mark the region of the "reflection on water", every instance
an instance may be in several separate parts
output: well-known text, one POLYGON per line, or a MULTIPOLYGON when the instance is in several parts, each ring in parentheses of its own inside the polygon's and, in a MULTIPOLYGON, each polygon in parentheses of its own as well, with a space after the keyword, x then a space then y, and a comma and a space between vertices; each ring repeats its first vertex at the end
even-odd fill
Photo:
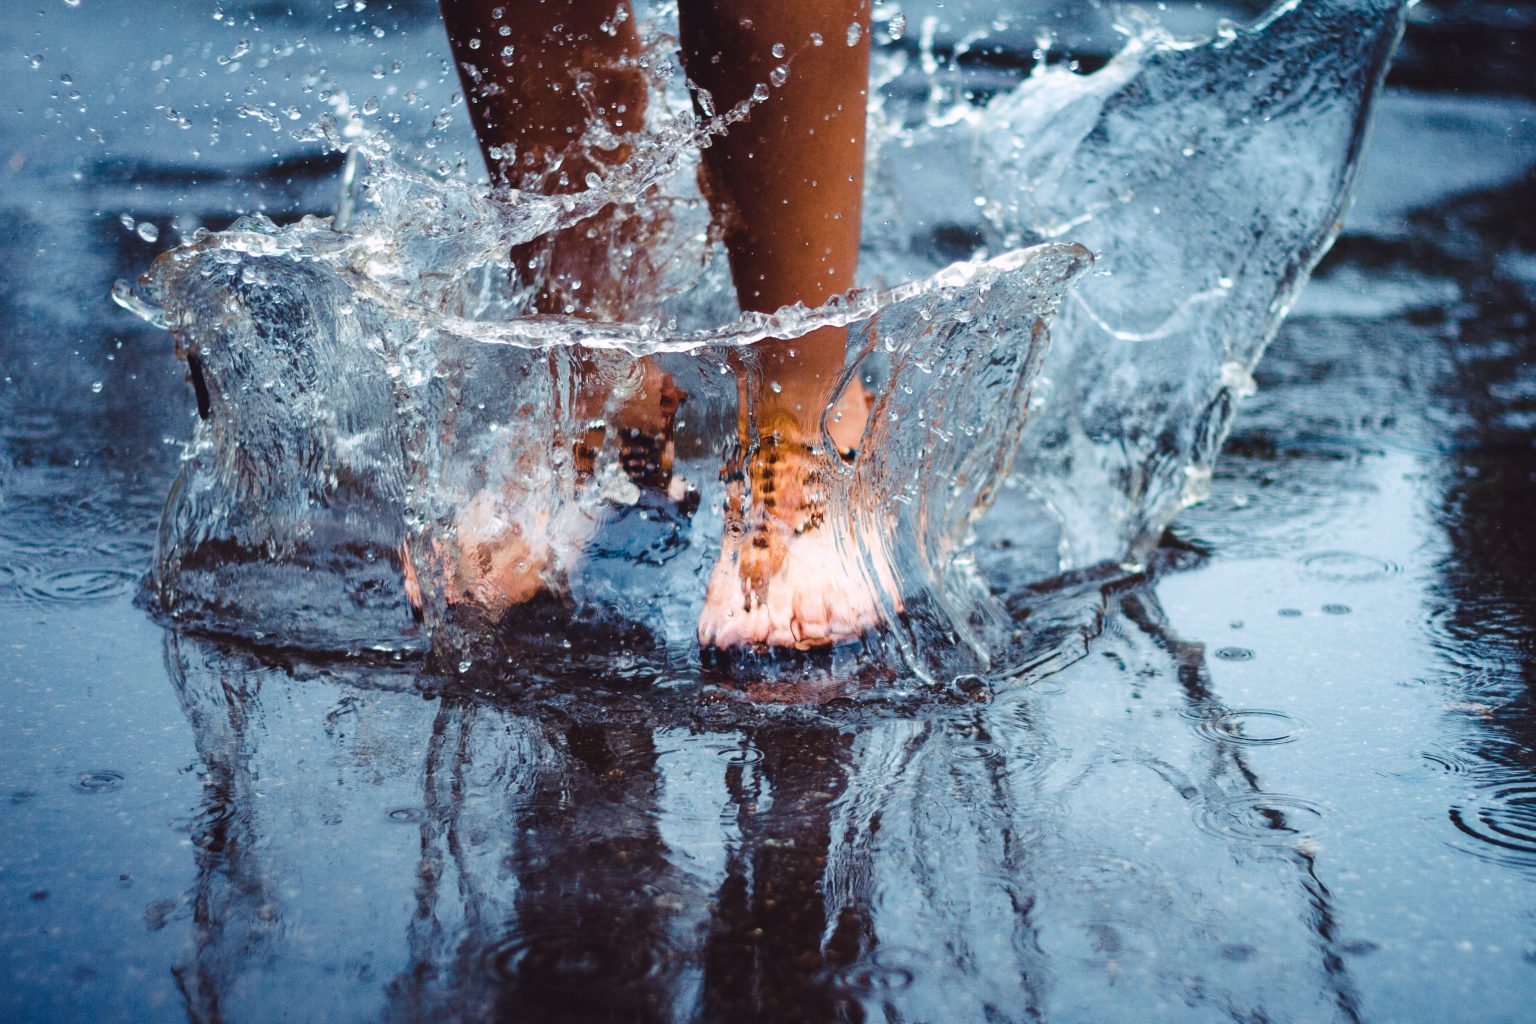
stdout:
MULTIPOLYGON (((1526 519, 1533 478, 1534 110, 1519 96, 1387 93, 1356 216, 1261 366, 1203 505, 1182 513, 1144 574, 1028 587, 1039 565, 1013 528, 1021 496, 1006 488, 974 545, 1013 624, 1054 653, 1011 682, 965 680, 938 699, 881 702, 838 694, 830 665, 820 707, 741 700, 741 678, 618 670, 577 650, 560 672, 525 673, 491 692, 451 691, 406 663, 329 662, 165 632, 129 601, 132 582, 149 562, 158 512, 196 406, 164 339, 105 306, 106 287, 155 255, 119 213, 175 234, 239 211, 324 209, 334 166, 277 134, 178 160, 188 134, 164 118, 150 63, 119 65, 126 28, 99 5, 53 5, 36 19, 46 32, 67 23, 74 48, 33 38, 33 21, 0 19, 0 37, 45 61, 0 64, 22 121, 0 120, 0 854, 0 1018, 10 1020, 710 1019, 1524 1021, 1536 955, 1532 677, 1536 571, 1526 519), (58 76, 69 72, 92 102, 75 118, 58 76), (123 121, 98 116, 106 91, 131 111, 123 121), (79 155, 98 127, 102 158, 79 155)), ((1409 29, 1410 53, 1454 53, 1469 22, 1519 56, 1534 37, 1519 11, 1423 0, 1409 29)), ((417 25, 400 46, 435 55, 433 11, 371 4, 358 17, 417 25)), ((179 55, 215 30, 166 1, 144 0, 179 55)), ((375 52, 330 51, 331 66, 369 82, 375 52)), ((1490 89, 1477 60, 1446 73, 1490 89)), ((963 259, 976 237, 934 230, 963 259)), ((184 79, 221 96, 228 78, 184 79)))
POLYGON ((874 712, 662 708, 650 715, 445 692, 421 695, 406 678, 274 667, 207 643, 171 635, 166 653, 206 774, 203 806, 189 824, 197 869, 191 947, 175 970, 196 1020, 271 1017, 272 998, 316 974, 346 976, 341 985, 386 1001, 390 1019, 863 1019, 867 1017, 1032 1020, 1066 1007, 1112 1009, 1095 978, 1133 977, 1144 998, 1173 998, 1254 1019, 1355 1019, 1358 1007, 1339 911, 1319 859, 1330 812, 1317 798, 1274 790, 1248 752, 1254 742, 1213 687, 1203 645, 1176 636, 1149 590, 1116 598, 1117 688, 1150 673, 1179 682, 1166 715, 1139 724, 1132 745, 1109 749, 1092 719, 1046 714, 1047 700, 1024 694, 918 718, 874 712), (1140 778, 1139 804, 1118 806, 1108 795, 1140 778), (370 913, 352 919, 362 892, 370 913))

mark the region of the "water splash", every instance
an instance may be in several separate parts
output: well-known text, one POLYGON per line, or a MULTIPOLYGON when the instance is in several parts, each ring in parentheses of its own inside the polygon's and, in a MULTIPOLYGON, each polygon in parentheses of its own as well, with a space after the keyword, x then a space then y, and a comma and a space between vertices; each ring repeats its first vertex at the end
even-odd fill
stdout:
MULTIPOLYGON (((1176 510, 1203 496, 1212 461, 1266 343, 1339 225, 1376 90, 1402 23, 1397 3, 1313 0, 1279 5, 1256 24, 1191 43, 1139 24, 1110 65, 1090 76, 1042 65, 1020 86, 979 107, 932 85, 939 72, 926 30, 922 99, 876 103, 864 263, 874 284, 819 308, 737 317, 691 173, 698 148, 746 114, 747 104, 701 122, 673 95, 624 169, 576 194, 496 196, 407 167, 386 138, 323 122, 312 133, 367 164, 365 200, 341 220, 309 218, 284 229, 257 217, 166 254, 124 304, 174 331, 205 412, 162 524, 154 585, 161 607, 190 625, 332 650, 431 648, 448 667, 517 671, 534 649, 564 653, 598 635, 646 682, 693 670, 698 609, 734 494, 720 472, 752 456, 757 410, 738 408, 737 375, 762 375, 759 343, 827 327, 847 329, 850 353, 839 393, 871 388, 874 413, 852 463, 839 457, 827 431, 808 456, 824 489, 829 558, 844 560, 872 594, 880 628, 815 671, 889 682, 893 660, 921 679, 1003 678, 1063 656, 1051 616, 998 603, 987 578, 989 562, 1017 575, 1012 584, 1140 561, 1176 510), (650 303, 628 324, 528 315, 527 295, 506 286, 508 249, 574 224, 612 203, 652 210, 650 303), (659 374, 686 397, 675 428, 671 484, 646 491, 630 479, 617 430, 588 443, 613 404, 659 374), (530 563, 542 594, 502 615, 475 608, 471 562, 500 559, 530 563), (975 530, 1000 493, 1003 506, 982 532, 1013 538, 1009 557, 992 559, 975 530), (969 258, 945 265, 949 238, 967 240, 969 258), (1062 308, 1067 289, 1089 269, 1091 248, 1102 261, 1062 308), (409 615, 405 590, 419 590, 420 626, 409 615)), ((1082 590, 1054 585, 1035 592, 1037 605, 1082 590)))

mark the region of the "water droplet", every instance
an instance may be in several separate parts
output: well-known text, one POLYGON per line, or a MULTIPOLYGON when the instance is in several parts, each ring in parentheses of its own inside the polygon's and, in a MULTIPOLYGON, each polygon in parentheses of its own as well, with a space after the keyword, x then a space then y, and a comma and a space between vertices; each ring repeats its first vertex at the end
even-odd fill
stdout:
POLYGON ((28 64, 33 69, 37 69, 41 67, 43 62, 43 58, 41 54, 36 54, 28 57, 28 64))
POLYGON ((100 394, 103 390, 104 385, 102 381, 96 381, 91 384, 91 390, 93 394, 100 394))
POLYGON ((754 88, 752 97, 755 102, 765 102, 769 97, 769 89, 766 83, 758 83, 754 88))
POLYGON ((782 43, 774 43, 771 49, 772 56, 776 59, 782 60, 786 54, 786 46, 782 43))
POLYGON ((1238 647, 1225 647, 1217 650, 1214 655, 1222 660, 1233 661, 1245 661, 1253 659, 1255 653, 1249 649, 1238 647))
POLYGON ((892 41, 896 41, 902 38, 906 27, 906 19, 905 15, 898 11, 891 16, 887 28, 888 38, 892 41))
POLYGON ((813 46, 819 47, 824 45, 824 39, 820 33, 812 32, 810 35, 810 40, 813 46))
POLYGON ((857 22, 853 22, 848 27, 846 34, 846 46, 853 47, 859 44, 863 31, 861 25, 857 22))
POLYGON ((770 73, 770 82, 775 87, 782 87, 788 79, 789 72, 787 67, 781 65, 773 69, 770 73))
POLYGON ((143 241, 153 243, 159 239, 159 229, 154 223, 146 221, 138 224, 136 229, 136 233, 143 241))

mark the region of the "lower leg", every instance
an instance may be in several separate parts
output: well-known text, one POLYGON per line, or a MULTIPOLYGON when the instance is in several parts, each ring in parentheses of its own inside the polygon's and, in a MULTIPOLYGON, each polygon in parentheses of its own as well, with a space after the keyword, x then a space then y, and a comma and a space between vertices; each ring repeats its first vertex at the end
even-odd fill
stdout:
MULTIPOLYGON (((603 176, 629 159, 630 146, 611 140, 643 129, 648 87, 638 60, 642 46, 628 0, 439 0, 475 130, 494 184, 553 195, 584 190, 588 174, 603 176)), ((638 248, 645 238, 637 211, 610 206, 592 218, 516 249, 512 255, 517 278, 534 282, 532 301, 537 312, 624 320, 635 297, 634 275, 612 275, 607 268, 616 248, 638 248)))
MULTIPOLYGON (((685 63, 692 82, 711 93, 717 109, 726 109, 751 97, 760 86, 782 79, 751 112, 705 152, 706 184, 721 221, 739 300, 744 309, 767 312, 799 302, 812 307, 853 286, 859 246, 863 187, 869 52, 869 0, 680 0, 680 26, 685 63)), ((754 397, 766 420, 793 423, 802 437, 818 437, 821 414, 844 365, 846 336, 840 329, 822 329, 797 340, 760 346, 768 388, 754 397)), ((863 427, 862 418, 848 430, 834 430, 834 440, 848 447, 863 427), (852 433, 847 442, 836 433, 852 433)))
MULTIPOLYGON (((622 138, 642 129, 647 102, 647 79, 638 59, 643 47, 627 0, 439 0, 471 117, 494 184, 552 195, 586 189, 589 175, 605 176, 630 158, 630 146, 622 138)), ((449 603, 473 605, 492 619, 543 590, 578 553, 591 527, 573 493, 526 493, 526 480, 506 479, 478 494, 458 512, 452 550, 435 550, 449 603)), ((628 319, 650 296, 646 259, 654 214, 640 207, 611 205, 592 217, 512 250, 514 278, 528 283, 533 311, 615 320, 628 319)), ((575 352, 575 382, 561 418, 574 424, 573 436, 554 439, 552 464, 573 466, 571 485, 591 478, 601 449, 611 446, 621 467, 638 486, 667 489, 671 481, 671 424, 683 395, 648 359, 618 370, 575 352)), ((420 587, 408 572, 407 587, 420 604, 420 587)))
MULTIPOLYGON (((767 312, 797 303, 814 306, 853 286, 860 238, 869 50, 868 0, 750 0, 722 5, 711 0, 680 0, 680 23, 685 62, 692 82, 710 92, 718 110, 736 105, 772 83, 766 97, 704 153, 705 184, 722 227, 740 302, 744 309, 767 312)), ((827 327, 793 340, 758 344, 761 378, 743 384, 741 431, 746 461, 728 496, 726 537, 707 594, 698 634, 703 646, 818 647, 859 636, 880 621, 877 588, 895 590, 879 538, 853 536, 850 524, 826 521, 829 454, 821 445, 823 415, 846 362, 846 331, 827 327), (876 580, 868 577, 860 548, 870 556, 876 580)), ((826 429, 840 452, 856 446, 869 412, 862 388, 849 388, 827 418, 826 429)))

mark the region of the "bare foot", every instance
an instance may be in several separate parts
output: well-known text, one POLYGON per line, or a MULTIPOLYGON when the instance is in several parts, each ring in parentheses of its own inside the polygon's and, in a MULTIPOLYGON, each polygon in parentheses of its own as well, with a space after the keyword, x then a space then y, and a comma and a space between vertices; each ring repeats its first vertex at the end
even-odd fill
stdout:
MULTIPOLYGON (((688 485, 673 473, 673 424, 686 394, 648 360, 637 360, 610 386, 592 390, 582 401, 595 415, 572 449, 575 478, 572 486, 537 486, 538 470, 508 473, 499 487, 478 492, 455 516, 452 540, 432 542, 432 554, 447 603, 472 607, 495 623, 510 609, 548 590, 559 591, 562 581, 596 531, 600 514, 594 506, 602 498, 618 504, 634 504, 642 490, 659 490, 678 503, 687 495, 688 485), (612 434, 616 451, 611 474, 599 470, 600 457, 612 434)), ((410 606, 418 611, 424 606, 421 582, 407 541, 400 548, 405 593, 410 606)))
POLYGON ((756 647, 810 649, 856 639, 877 627, 886 615, 879 593, 897 595, 888 553, 878 525, 856 526, 840 518, 836 523, 828 517, 830 458, 855 459, 854 447, 868 414, 868 398, 861 391, 840 404, 829 430, 841 451, 832 454, 802 439, 794 417, 783 415, 767 418, 745 472, 737 471, 727 499, 726 528, 721 554, 712 573, 698 627, 699 643, 706 648, 756 647))
MULTIPOLYGON (((596 529, 596 520, 576 502, 547 497, 538 493, 512 494, 503 491, 478 493, 455 517, 452 540, 432 540, 431 555, 447 604, 471 607, 495 623, 512 607, 527 602, 545 590, 557 588, 559 579, 575 560, 596 529)), ((404 542, 400 551, 406 597, 412 608, 420 612, 425 598, 409 541, 404 542)))

